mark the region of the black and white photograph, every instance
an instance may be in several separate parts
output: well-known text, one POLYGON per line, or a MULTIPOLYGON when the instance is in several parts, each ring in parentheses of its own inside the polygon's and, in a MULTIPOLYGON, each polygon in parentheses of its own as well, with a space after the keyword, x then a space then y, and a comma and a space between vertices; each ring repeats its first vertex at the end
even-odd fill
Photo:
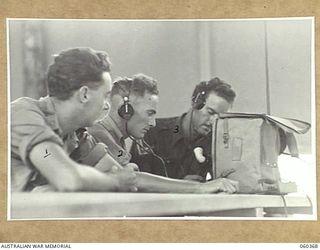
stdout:
POLYGON ((130 220, 134 219, 177 220, 317 220, 316 165, 315 54, 314 17, 289 17, 291 18, 142 20, 106 19, 31 19, 7 18, 8 140, 8 220, 130 220))

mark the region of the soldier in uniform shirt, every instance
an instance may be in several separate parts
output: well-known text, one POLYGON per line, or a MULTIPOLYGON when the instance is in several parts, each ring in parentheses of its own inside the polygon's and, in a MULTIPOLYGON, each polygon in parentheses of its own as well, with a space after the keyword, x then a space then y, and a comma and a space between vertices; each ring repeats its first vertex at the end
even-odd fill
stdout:
POLYGON ((137 191, 135 184, 136 180, 134 170, 129 168, 123 169, 117 168, 118 164, 108 153, 106 146, 96 143, 83 127, 90 126, 98 119, 104 108, 110 107, 105 101, 107 96, 110 95, 112 84, 110 74, 110 63, 106 53, 87 48, 73 48, 62 52, 55 57, 54 61, 49 67, 47 75, 48 96, 37 100, 26 97, 19 98, 11 103, 11 186, 13 192, 30 191, 137 191), (107 173, 102 173, 100 167, 104 170, 108 169, 107 173))
MULTIPOLYGON (((122 78, 114 82, 111 93, 111 106, 109 114, 90 128, 88 128, 89 133, 98 141, 107 145, 111 154, 124 168, 131 160, 131 155, 130 150, 126 145, 126 141, 132 140, 134 144, 139 145, 142 151, 146 151, 151 163, 155 160, 163 165, 157 165, 161 168, 166 169, 165 164, 160 156, 144 143, 143 137, 151 128, 155 126, 155 118, 159 96, 158 95, 157 82, 152 78, 142 74, 138 74, 131 78, 122 78)), ((168 178, 144 172, 142 167, 138 173, 136 173, 138 191, 151 192, 197 193, 213 193, 222 191, 230 193, 236 192, 237 188, 237 182, 222 178, 217 179, 204 183, 200 183, 187 180, 180 180, 168 178)), ((140 167, 138 163, 137 169, 140 167)))
MULTIPOLYGON (((146 142, 150 145, 155 153, 163 158, 166 166, 167 174, 170 178, 187 179, 197 181, 205 181, 208 173, 212 174, 211 148, 212 126, 214 120, 219 113, 227 112, 233 104, 236 94, 230 85, 218 78, 214 78, 206 82, 200 82, 195 88, 193 92, 191 106, 188 112, 183 114, 179 117, 165 118, 156 119, 156 126, 150 129, 146 134, 144 138, 146 142)), ((139 165, 140 171, 144 171, 165 176, 164 168, 161 166, 164 164, 155 157, 151 157, 137 145, 131 149, 132 157, 132 161, 139 165)))

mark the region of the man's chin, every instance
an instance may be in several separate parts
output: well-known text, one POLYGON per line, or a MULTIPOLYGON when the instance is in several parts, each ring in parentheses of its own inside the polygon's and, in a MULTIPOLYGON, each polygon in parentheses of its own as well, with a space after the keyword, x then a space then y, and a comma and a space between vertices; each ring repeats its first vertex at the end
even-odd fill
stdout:
POLYGON ((141 134, 137 136, 137 139, 143 139, 145 135, 146 134, 141 134))
POLYGON ((84 126, 81 127, 91 127, 97 122, 95 121, 91 122, 87 122, 84 126))
POLYGON ((141 133, 137 134, 131 134, 131 136, 132 136, 136 139, 143 139, 145 134, 144 133, 141 133))
POLYGON ((103 119, 99 116, 99 117, 94 118, 96 119, 91 119, 88 121, 86 123, 85 127, 90 127, 94 125, 99 121, 103 119))
POLYGON ((98 121, 104 119, 109 113, 109 111, 104 111, 104 112, 100 114, 98 118, 95 120, 98 121))

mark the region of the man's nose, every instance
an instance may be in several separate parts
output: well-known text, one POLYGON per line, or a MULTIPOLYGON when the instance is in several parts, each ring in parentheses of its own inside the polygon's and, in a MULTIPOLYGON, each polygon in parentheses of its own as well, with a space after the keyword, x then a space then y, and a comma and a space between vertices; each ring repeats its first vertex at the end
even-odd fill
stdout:
POLYGON ((156 125, 156 120, 153 116, 150 120, 149 118, 149 126, 151 127, 155 127, 156 125))

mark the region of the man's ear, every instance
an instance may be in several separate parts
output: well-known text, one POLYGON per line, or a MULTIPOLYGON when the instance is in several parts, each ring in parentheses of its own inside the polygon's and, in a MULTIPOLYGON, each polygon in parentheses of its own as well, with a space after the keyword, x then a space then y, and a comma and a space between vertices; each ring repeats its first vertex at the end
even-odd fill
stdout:
POLYGON ((88 102, 89 98, 89 90, 88 86, 83 86, 78 90, 79 92, 79 98, 82 103, 84 103, 88 102))

